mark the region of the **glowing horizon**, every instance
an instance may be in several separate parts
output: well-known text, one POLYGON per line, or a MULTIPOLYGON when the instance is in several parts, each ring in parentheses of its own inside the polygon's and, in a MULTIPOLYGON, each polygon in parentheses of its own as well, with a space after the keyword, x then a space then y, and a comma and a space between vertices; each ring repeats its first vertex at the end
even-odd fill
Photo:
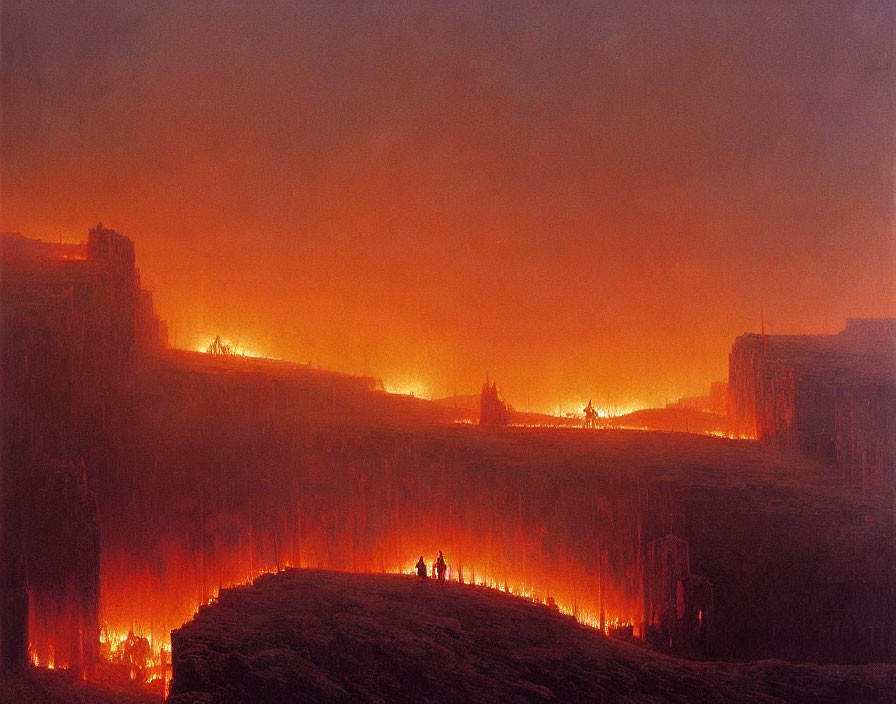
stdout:
POLYGON ((511 2, 483 11, 426 0, 404 14, 372 2, 331 11, 310 3, 222 1, 213 21, 185 4, 167 8, 99 0, 92 12, 44 11, 34 2, 5 18, 3 205, 0 228, 50 240, 81 241, 98 219, 134 240, 141 274, 175 347, 195 348, 209 332, 222 331, 250 352, 347 373, 382 377, 400 391, 443 398, 449 389, 478 389, 489 372, 514 408, 547 411, 591 395, 600 406, 657 407, 674 398, 704 394, 711 382, 727 379, 727 357, 733 338, 748 331, 837 333, 847 317, 896 317, 891 154, 894 95, 889 56, 893 18, 866 5, 815 12, 783 5, 765 10, 700 0, 680 6, 635 1, 622 10, 579 0, 557 13, 511 2))

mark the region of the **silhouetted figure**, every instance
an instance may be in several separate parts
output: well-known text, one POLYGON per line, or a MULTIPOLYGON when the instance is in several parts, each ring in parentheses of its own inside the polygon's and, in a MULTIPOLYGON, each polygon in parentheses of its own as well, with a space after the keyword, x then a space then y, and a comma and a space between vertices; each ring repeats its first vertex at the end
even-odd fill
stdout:
POLYGON ((427 572, 427 567, 422 555, 416 564, 416 572, 418 577, 425 579, 428 577, 427 572))
POLYGON ((434 570, 437 575, 438 581, 444 582, 445 580, 447 565, 444 559, 442 551, 440 551, 437 559, 434 566, 434 570))
POLYGON ((592 404, 592 400, 589 400, 588 405, 583 409, 585 418, 584 421, 584 428, 595 428, 596 426, 598 415, 592 404))

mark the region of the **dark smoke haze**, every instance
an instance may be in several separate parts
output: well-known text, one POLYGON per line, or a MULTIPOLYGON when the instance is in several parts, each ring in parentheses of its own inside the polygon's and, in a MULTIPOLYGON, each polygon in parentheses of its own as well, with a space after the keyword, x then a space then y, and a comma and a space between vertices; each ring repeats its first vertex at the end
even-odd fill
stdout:
POLYGON ((543 410, 589 398, 625 406, 704 392, 710 381, 727 378, 727 353, 734 335, 759 328, 762 313, 769 332, 837 332, 847 316, 896 316, 894 220, 894 6, 892 2, 419 2, 159 2, 5 0, 2 11, 2 210, 0 228, 42 238, 77 241, 99 220, 136 240, 139 264, 178 347, 196 347, 217 333, 266 354, 384 378, 387 386, 441 396, 476 391, 486 371, 498 378, 511 404, 543 410))

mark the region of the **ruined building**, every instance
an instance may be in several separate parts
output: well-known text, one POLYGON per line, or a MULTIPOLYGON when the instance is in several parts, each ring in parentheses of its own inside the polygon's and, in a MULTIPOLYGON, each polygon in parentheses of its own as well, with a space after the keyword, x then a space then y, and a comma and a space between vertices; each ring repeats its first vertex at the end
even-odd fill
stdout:
POLYGON ((849 319, 844 330, 836 335, 772 335, 746 334, 736 339, 729 357, 729 418, 734 434, 753 436, 783 448, 819 458, 835 460, 846 478, 874 486, 889 487, 896 485, 896 319, 849 319))
POLYGON ((647 640, 656 647, 677 652, 700 653, 706 649, 711 625, 714 601, 712 584, 704 577, 690 573, 688 542, 670 534, 647 544, 644 566, 644 597, 647 640))
POLYGON ((506 426, 508 422, 508 410, 506 404, 500 399, 496 381, 490 385, 487 377, 481 392, 480 403, 480 425, 489 426, 506 426))
POLYGON ((82 244, 55 244, 8 233, 0 234, 0 298, 2 302, 3 492, 2 551, 2 612, 0 616, 0 645, 4 665, 16 668, 30 659, 86 671, 95 661, 98 632, 99 544, 95 503, 88 482, 89 467, 83 463, 104 433, 115 387, 127 378, 136 357, 167 346, 165 326, 154 313, 150 292, 142 290, 131 240, 99 224, 82 244))

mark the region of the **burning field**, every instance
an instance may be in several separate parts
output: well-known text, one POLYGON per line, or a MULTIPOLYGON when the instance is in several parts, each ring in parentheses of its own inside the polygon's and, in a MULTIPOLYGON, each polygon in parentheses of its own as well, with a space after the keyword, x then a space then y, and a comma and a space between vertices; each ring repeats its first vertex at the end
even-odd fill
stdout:
POLYGON ((131 388, 111 434, 117 442, 91 461, 103 478, 96 483, 102 533, 101 619, 113 633, 138 632, 158 647, 220 589, 288 565, 360 572, 410 573, 418 556, 445 550, 453 576, 465 582, 485 584, 541 601, 554 600, 562 610, 605 631, 630 629, 630 636, 645 639, 652 619, 644 597, 650 586, 650 545, 671 535, 685 543, 682 561, 668 577, 700 576, 712 585, 706 616, 713 624, 681 649, 702 657, 751 658, 766 656, 861 663, 885 657, 893 624, 891 509, 887 495, 839 481, 831 465, 782 453, 754 442, 682 434, 611 430, 506 428, 501 430, 425 422, 418 405, 365 389, 296 387, 309 381, 301 368, 283 376, 236 363, 212 373, 177 364, 162 365, 131 388))

